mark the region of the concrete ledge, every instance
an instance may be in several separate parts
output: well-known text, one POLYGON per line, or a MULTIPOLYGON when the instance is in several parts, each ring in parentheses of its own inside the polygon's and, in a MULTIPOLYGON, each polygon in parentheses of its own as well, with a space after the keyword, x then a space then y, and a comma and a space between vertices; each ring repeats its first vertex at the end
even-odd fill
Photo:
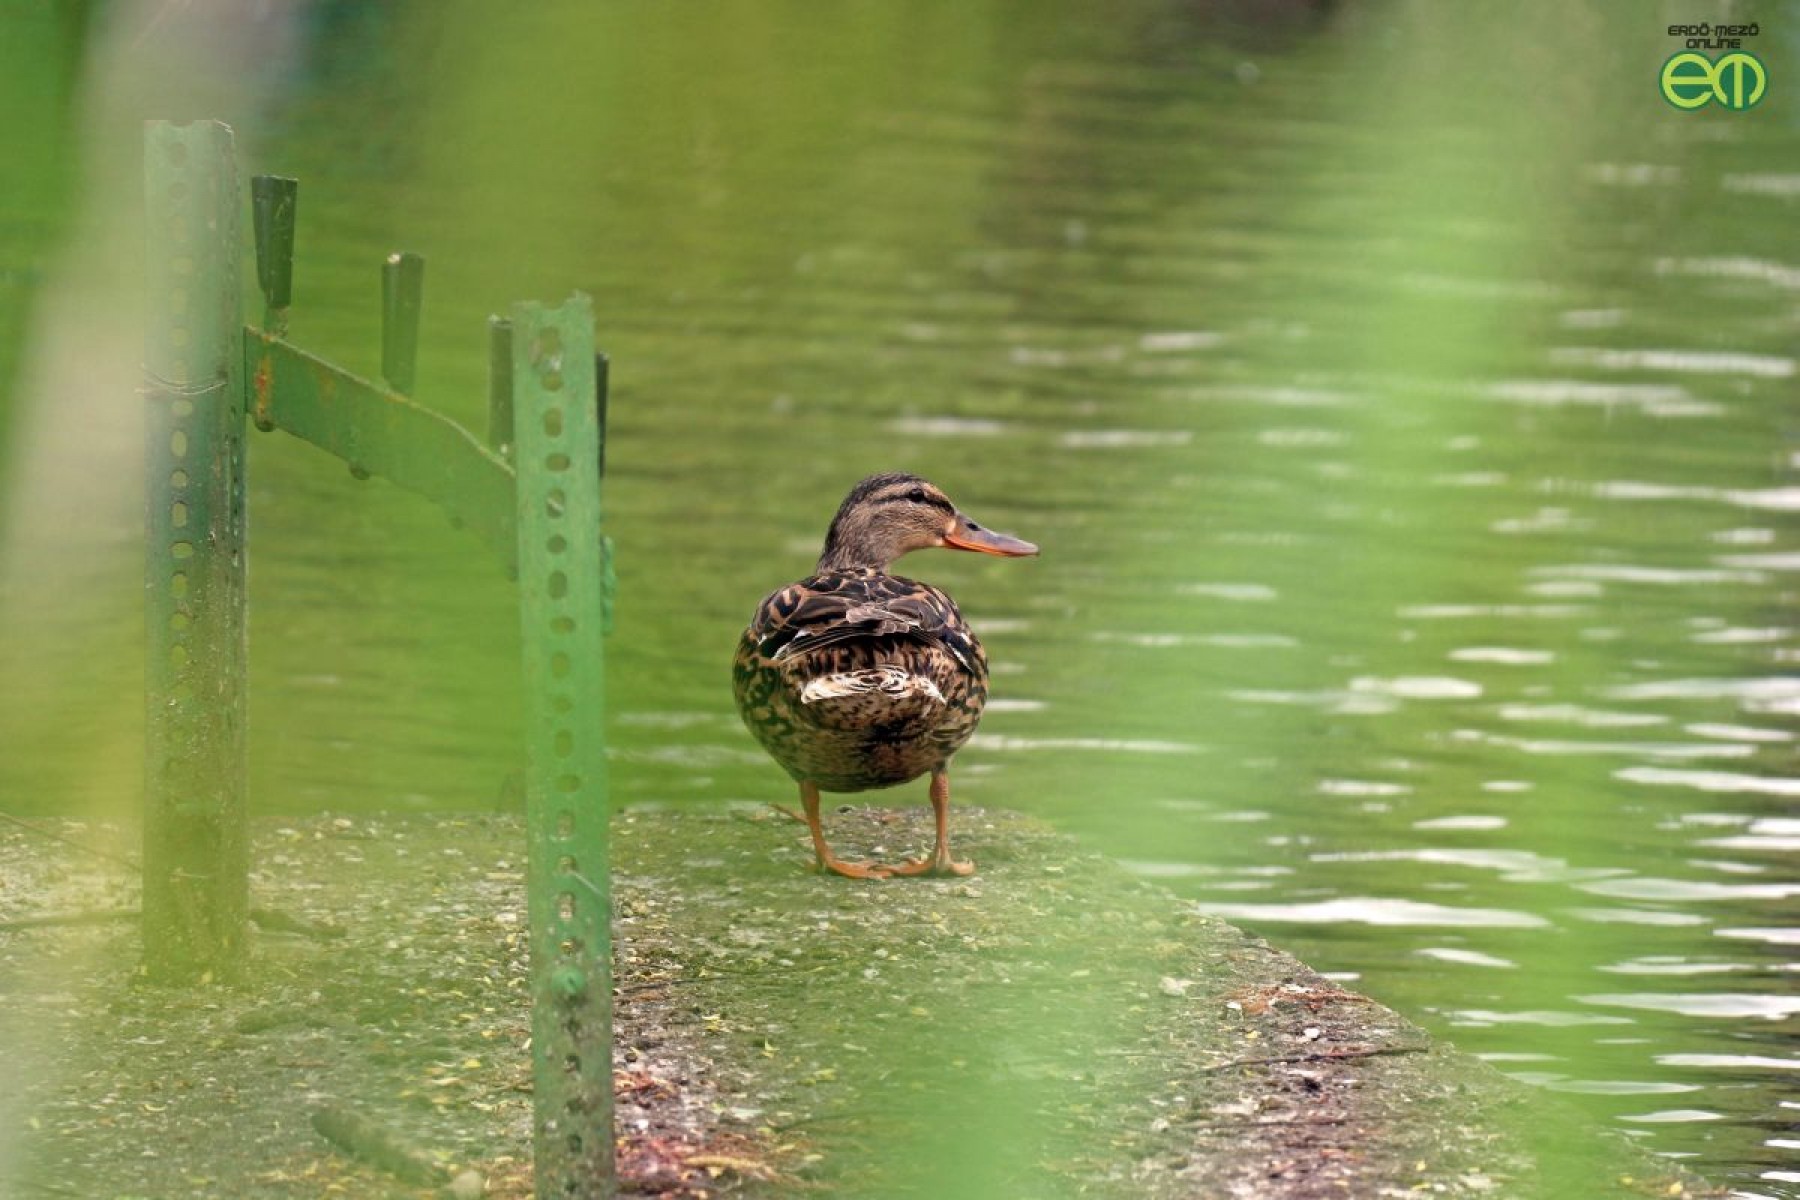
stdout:
MULTIPOLYGON (((664 1194, 1035 1197, 1699 1196, 1706 1185, 1428 1036, 1393 1013, 1017 814, 956 809, 957 852, 980 864, 972 879, 853 881, 811 875, 803 828, 767 810, 629 811, 615 822, 619 1008, 617 1070, 623 1173, 637 1191, 664 1194)), ((179 993, 129 985, 137 934, 128 921, 12 929, 0 935, 6 1045, 18 1047, 26 1085, 6 1126, 29 1132, 0 1151, 0 1175, 101 1196, 432 1195, 460 1174, 461 1194, 528 1195, 529 1114, 521 827, 516 818, 436 816, 266 822, 258 829, 256 902, 344 936, 261 932, 247 985, 179 993), (325 1103, 367 1112, 436 1167, 430 1183, 408 1182, 333 1152, 307 1119, 325 1103)), ((0 917, 131 902, 128 873, 59 844, 0 837, 0 917)), ((902 857, 929 843, 922 808, 828 814, 834 846, 846 856, 902 857)), ((70 836, 101 843, 117 832, 76 829, 70 836)))

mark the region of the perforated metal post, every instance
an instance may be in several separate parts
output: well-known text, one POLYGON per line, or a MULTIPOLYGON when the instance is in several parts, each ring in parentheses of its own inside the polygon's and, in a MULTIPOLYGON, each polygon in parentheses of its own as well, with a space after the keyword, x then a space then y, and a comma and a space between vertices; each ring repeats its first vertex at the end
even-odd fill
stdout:
POLYGON ((591 304, 579 294, 556 310, 529 303, 515 306, 512 317, 512 363, 519 574, 527 709, 527 786, 534 1054, 536 1195, 540 1198, 611 1196, 615 1184, 612 1108, 611 956, 607 792, 603 734, 602 616, 605 594, 601 547, 600 430, 591 304))
POLYGON ((145 367, 147 502, 147 703, 143 918, 146 973, 163 980, 188 981, 235 974, 243 946, 248 904, 246 788, 245 432, 237 186, 230 129, 212 121, 180 126, 154 121, 146 129, 147 312, 145 367))

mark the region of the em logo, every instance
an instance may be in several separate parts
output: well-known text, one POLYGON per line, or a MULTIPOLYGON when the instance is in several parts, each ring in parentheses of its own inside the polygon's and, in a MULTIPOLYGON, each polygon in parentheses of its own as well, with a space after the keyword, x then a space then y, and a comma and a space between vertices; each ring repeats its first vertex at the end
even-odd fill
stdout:
POLYGON ((1755 56, 1741 51, 1725 54, 1715 62, 1696 52, 1686 51, 1671 56, 1663 65, 1660 75, 1661 94, 1671 105, 1684 110, 1697 110, 1716 100, 1724 108, 1739 111, 1753 107, 1763 99, 1767 84, 1766 70, 1755 56))

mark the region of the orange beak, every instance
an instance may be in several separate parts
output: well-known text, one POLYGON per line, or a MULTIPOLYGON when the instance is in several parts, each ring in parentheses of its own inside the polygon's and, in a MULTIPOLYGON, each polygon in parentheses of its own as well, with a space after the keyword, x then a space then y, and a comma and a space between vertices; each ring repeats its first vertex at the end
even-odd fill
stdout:
POLYGON ((952 527, 944 536, 944 545, 949 548, 983 553, 1005 557, 1033 556, 1039 553, 1037 546, 1021 539, 986 529, 959 512, 952 527))

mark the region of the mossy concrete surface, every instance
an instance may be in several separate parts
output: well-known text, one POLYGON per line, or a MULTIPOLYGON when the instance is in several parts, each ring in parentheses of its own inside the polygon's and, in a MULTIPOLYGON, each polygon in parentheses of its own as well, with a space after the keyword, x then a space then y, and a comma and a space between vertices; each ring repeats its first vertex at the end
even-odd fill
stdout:
MULTIPOLYGON (((1029 819, 1005 812, 955 809, 956 852, 978 862, 972 878, 853 881, 812 874, 804 828, 771 810, 672 809, 621 813, 614 825, 618 1014, 615 1054, 622 1179, 636 1193, 965 1197, 1678 1197, 1710 1194, 1704 1183, 1428 1036, 1396 1015, 1029 819)), ((529 1194, 530 1119, 521 823, 515 817, 434 815, 267 821, 257 828, 255 900, 266 912, 244 981, 179 992, 136 983, 137 934, 129 920, 30 923, 133 902, 129 872, 115 862, 24 832, 0 836, 0 919, 25 920, 0 932, 1 1031, 19 1079, 0 1138, 0 1193, 109 1197, 529 1194), (416 1149, 424 1170, 404 1177, 333 1149, 310 1119, 322 1109, 355 1111, 416 1149)), ((827 815, 838 853, 891 861, 929 846, 928 813, 858 808, 827 815)), ((120 850, 119 831, 57 824, 55 831, 94 848, 120 850)))

